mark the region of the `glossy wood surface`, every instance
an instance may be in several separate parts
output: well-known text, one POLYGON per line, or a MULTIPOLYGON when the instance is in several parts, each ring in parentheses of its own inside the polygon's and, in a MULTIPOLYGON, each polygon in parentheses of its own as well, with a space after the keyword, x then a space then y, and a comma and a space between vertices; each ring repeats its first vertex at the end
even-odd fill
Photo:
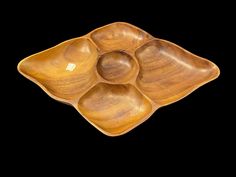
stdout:
POLYGON ((41 87, 48 95, 54 99, 73 106, 83 117, 95 127, 106 135, 113 136, 121 135, 131 130, 146 120, 159 108, 177 101, 183 98, 199 87, 212 80, 218 77, 220 72, 217 66, 208 60, 195 55, 189 52, 175 44, 165 40, 155 38, 139 28, 127 23, 120 22, 116 22, 97 29, 81 37, 72 39, 46 50, 30 56, 22 60, 18 65, 18 70, 21 74, 41 87))

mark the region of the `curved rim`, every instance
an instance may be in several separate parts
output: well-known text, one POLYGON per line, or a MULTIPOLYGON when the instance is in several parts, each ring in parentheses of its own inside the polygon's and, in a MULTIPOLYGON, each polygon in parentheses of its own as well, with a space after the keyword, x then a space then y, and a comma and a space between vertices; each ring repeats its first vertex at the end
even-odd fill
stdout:
MULTIPOLYGON (((88 33, 80 37, 76 37, 68 40, 66 40, 54 46, 44 50, 31 55, 23 59, 18 63, 17 68, 18 72, 26 78, 28 79, 37 85, 49 96, 55 100, 72 106, 91 124, 97 129, 104 134, 112 137, 122 135, 126 133, 135 128, 151 117, 151 116, 155 111, 161 107, 163 107, 176 102, 184 98, 203 85, 217 78, 220 74, 220 70, 216 64, 205 58, 204 58, 192 53, 186 49, 174 43, 167 40, 162 39, 153 37, 152 35, 140 28, 131 24, 126 22, 122 22, 118 21, 119 22, 114 22, 100 27, 95 29, 88 33), (135 49, 135 51, 140 48, 147 44, 149 42, 156 40, 166 42, 184 51, 189 54, 198 58, 198 59, 206 61, 213 65, 217 72, 215 76, 210 79, 205 81, 193 88, 189 93, 174 101, 166 104, 164 105, 158 105, 152 101, 151 100, 152 109, 148 115, 146 116, 133 126, 120 133, 115 134, 113 133, 108 132, 98 126, 94 123, 89 120, 79 109, 77 106, 78 102, 77 100, 72 101, 70 100, 64 99, 54 95, 42 84, 37 80, 21 71, 21 64, 27 60, 32 57, 48 51, 66 43, 82 38, 84 38, 88 40, 95 46, 98 51, 99 49, 95 42, 92 40, 91 35, 94 32, 105 27, 107 27, 115 24, 123 24, 139 30, 150 36, 150 40, 149 40, 140 46, 135 49)), ((148 97, 142 92, 140 90, 136 85, 134 85, 143 96, 150 101, 151 99, 148 97)), ((88 90, 89 90, 97 84, 100 82, 96 81, 88 90)), ((86 92, 83 94, 86 94, 87 90, 86 92)))

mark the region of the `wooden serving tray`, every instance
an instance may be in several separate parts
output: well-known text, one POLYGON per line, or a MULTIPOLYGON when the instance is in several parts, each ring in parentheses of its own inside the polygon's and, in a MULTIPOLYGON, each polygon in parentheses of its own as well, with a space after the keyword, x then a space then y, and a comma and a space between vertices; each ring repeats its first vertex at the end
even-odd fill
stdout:
POLYGON ((35 83, 40 87, 51 97, 56 100, 73 106, 86 120, 103 133, 109 136, 117 136, 125 133, 131 130, 146 120, 159 108, 177 101, 183 98, 204 84, 218 77, 220 73, 219 68, 213 63, 189 52, 175 44, 165 40, 155 38, 139 28, 127 23, 120 22, 116 22, 97 29, 81 37, 68 40, 48 49, 30 56, 22 60, 18 65, 18 71, 24 76, 35 83))

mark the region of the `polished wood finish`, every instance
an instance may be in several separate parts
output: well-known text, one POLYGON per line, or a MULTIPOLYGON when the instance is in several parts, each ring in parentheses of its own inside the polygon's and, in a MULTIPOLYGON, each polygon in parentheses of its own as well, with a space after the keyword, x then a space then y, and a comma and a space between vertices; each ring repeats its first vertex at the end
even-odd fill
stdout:
POLYGON ((213 79, 219 75, 219 71, 216 65, 208 61, 190 53, 174 44, 170 42, 162 40, 156 39, 140 47, 136 52, 136 56, 139 62, 140 66, 140 71, 137 80, 137 85, 143 92, 147 96, 158 105, 164 106, 176 101, 184 97, 204 83, 213 79))
POLYGON ((112 52, 104 54, 98 59, 97 70, 100 75, 105 79, 108 81, 110 81, 116 83, 127 83, 130 81, 131 81, 134 76, 138 71, 138 65, 132 57, 127 54, 123 52, 119 52, 115 51, 117 52, 112 52))
POLYGON ((139 122, 152 111, 152 105, 134 86, 130 85, 116 85, 110 84, 100 83, 87 92, 78 102, 78 109, 82 112, 85 117, 89 118, 89 121, 93 122, 97 127, 106 132, 109 132, 109 134, 118 134, 132 128, 134 126, 139 122))
POLYGON ((66 41, 56 46, 23 59, 18 65, 18 71, 27 78, 38 85, 51 97, 57 100, 73 106, 89 122, 99 130, 105 134, 111 136, 117 136, 126 133, 146 120, 159 108, 177 101, 183 98, 204 84, 218 77, 220 72, 217 66, 208 60, 195 55, 176 45, 168 41, 152 37, 152 36, 140 29, 130 24, 121 22, 116 22, 97 29, 84 36, 66 41))

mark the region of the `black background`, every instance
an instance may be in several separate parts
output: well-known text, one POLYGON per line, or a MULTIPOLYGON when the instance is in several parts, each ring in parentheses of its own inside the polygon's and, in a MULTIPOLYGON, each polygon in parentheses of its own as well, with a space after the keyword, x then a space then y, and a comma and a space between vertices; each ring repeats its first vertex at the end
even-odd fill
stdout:
POLYGON ((29 8, 20 8, 16 11, 9 11, 3 15, 3 38, 7 37, 4 54, 8 54, 2 60, 9 62, 4 65, 3 81, 7 83, 5 87, 7 96, 3 109, 8 114, 2 116, 2 120, 6 120, 7 124, 2 124, 6 130, 3 135, 7 139, 9 147, 15 155, 38 157, 45 157, 45 152, 56 157, 67 156, 75 157, 77 162, 82 162, 81 157, 85 155, 93 161, 101 157, 109 163, 113 163, 118 159, 123 159, 124 162, 133 163, 132 159, 137 159, 136 163, 143 164, 150 160, 158 161, 162 157, 177 164, 181 161, 190 162, 200 161, 203 166, 214 163, 218 164, 220 158, 224 157, 226 152, 222 147, 229 147, 228 137, 232 129, 228 128, 232 115, 228 112, 230 105, 227 99, 233 99, 234 95, 227 97, 225 92, 230 93, 227 81, 233 74, 231 67, 233 58, 229 55, 233 50, 233 45, 229 42, 233 41, 233 24, 235 20, 229 5, 215 4, 208 5, 195 3, 176 6, 175 4, 163 5, 147 4, 149 5, 136 4, 130 7, 123 4, 115 6, 115 2, 108 7, 100 5, 95 12, 86 5, 82 10, 80 6, 67 5, 49 7, 45 4, 34 4, 29 8), (53 46, 70 38, 81 36, 96 28, 117 21, 123 21, 138 26, 156 37, 168 40, 177 44, 197 55, 207 58, 219 66, 221 73, 219 78, 201 87, 185 98, 180 101, 160 109, 148 120, 127 134, 113 138, 105 136, 88 123, 75 109, 51 99, 37 86, 19 74, 16 69, 18 62, 25 57, 53 46), (144 157, 146 161, 138 160, 144 157), (11 17, 11 13, 16 14, 11 17))

